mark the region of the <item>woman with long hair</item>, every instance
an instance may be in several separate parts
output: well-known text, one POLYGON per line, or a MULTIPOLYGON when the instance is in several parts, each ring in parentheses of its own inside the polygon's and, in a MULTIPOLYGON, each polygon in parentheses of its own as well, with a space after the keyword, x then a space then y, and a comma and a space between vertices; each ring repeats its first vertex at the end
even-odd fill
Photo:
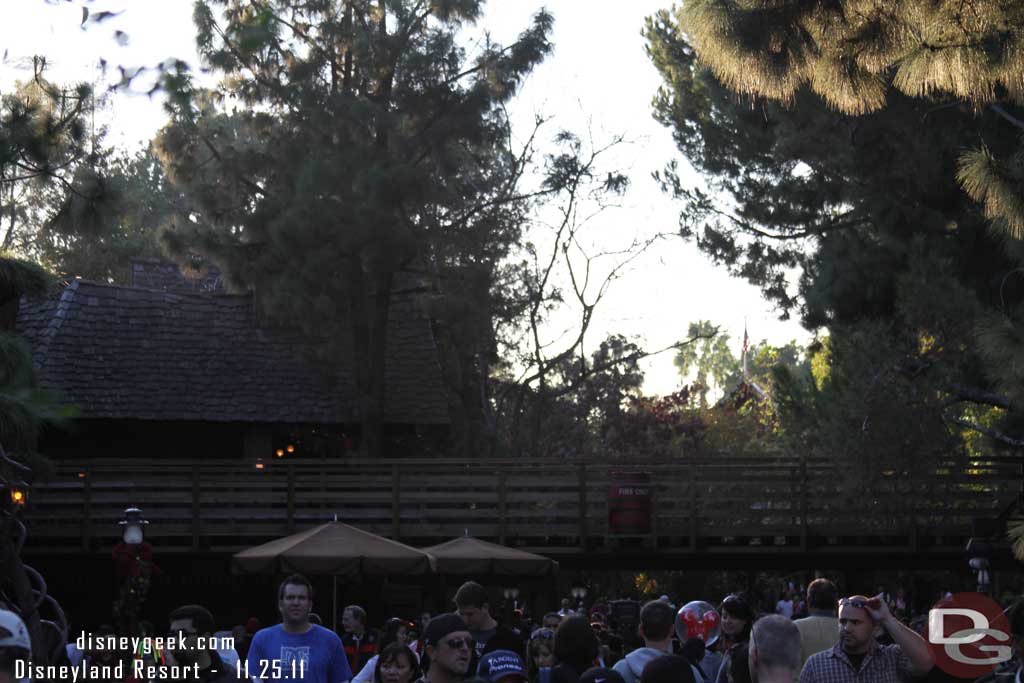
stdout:
POLYGON ((421 675, 420 664, 415 654, 407 645, 397 642, 393 642, 384 648, 378 656, 374 672, 374 680, 378 683, 411 683, 419 679, 421 675))
MULTIPOLYGON (((407 647, 410 639, 409 634, 412 624, 402 619, 392 617, 386 622, 380 641, 381 653, 391 645, 396 644, 407 647)), ((376 678, 380 655, 374 655, 352 680, 352 683, 381 683, 379 678, 376 678)), ((410 650, 418 666, 418 658, 415 652, 410 650)))
POLYGON ((589 619, 581 616, 572 616, 562 622, 555 633, 554 644, 554 655, 558 663, 552 670, 552 680, 558 683, 575 683, 584 672, 595 665, 599 652, 599 642, 590 625, 589 619))
POLYGON ((527 670, 530 683, 548 683, 550 679, 550 672, 555 663, 554 648, 555 631, 547 628, 540 628, 532 631, 528 645, 527 670))
POLYGON ((718 650, 722 656, 723 660, 715 679, 715 683, 728 683, 730 670, 734 652, 739 645, 746 644, 749 640, 752 626, 756 618, 754 611, 745 598, 740 595, 733 594, 725 598, 719 608, 721 619, 721 633, 718 644, 718 650))

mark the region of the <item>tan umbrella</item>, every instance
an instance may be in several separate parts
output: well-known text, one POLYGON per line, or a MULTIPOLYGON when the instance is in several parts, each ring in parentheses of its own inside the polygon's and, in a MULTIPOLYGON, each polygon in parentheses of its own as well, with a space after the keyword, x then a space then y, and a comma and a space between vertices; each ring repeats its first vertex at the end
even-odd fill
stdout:
POLYGON ((337 577, 364 575, 388 576, 425 574, 433 571, 434 559, 420 550, 337 521, 328 523, 239 552, 233 556, 232 568, 235 573, 300 573, 315 576, 334 576, 334 619, 337 612, 337 577))
POLYGON ((432 571, 432 558, 423 551, 334 520, 322 525, 239 552, 233 556, 233 570, 237 573, 285 573, 296 572, 311 575, 355 576, 363 574, 385 576, 426 574, 432 571))
POLYGON ((545 576, 558 572, 558 563, 548 557, 466 536, 422 549, 434 558, 436 571, 441 574, 526 576, 545 576))

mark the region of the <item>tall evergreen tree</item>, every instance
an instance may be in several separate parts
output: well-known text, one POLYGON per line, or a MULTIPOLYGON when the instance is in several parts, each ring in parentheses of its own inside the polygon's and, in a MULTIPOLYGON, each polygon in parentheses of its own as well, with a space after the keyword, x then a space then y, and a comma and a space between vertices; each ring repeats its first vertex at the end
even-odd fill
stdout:
MULTIPOLYGON (((36 208, 25 189, 30 184, 34 192, 51 184, 69 184, 68 172, 79 159, 86 138, 83 114, 90 90, 84 86, 69 91, 51 87, 43 78, 39 61, 34 85, 3 96, 0 106, 0 220, 12 245, 16 245, 36 208)), ((37 387, 28 345, 14 333, 21 297, 46 294, 54 278, 38 265, 1 251, 0 256, 0 484, 20 486, 45 470, 45 463, 36 454, 38 431, 43 422, 57 422, 73 413, 37 387)), ((49 665, 63 652, 68 626, 60 606, 47 592, 45 582, 37 572, 22 563, 20 553, 26 538, 26 527, 19 518, 20 507, 11 504, 11 491, 5 488, 0 514, 0 587, 10 607, 19 613, 30 632, 33 647, 32 660, 49 665), (45 611, 54 619, 43 619, 45 611)))
POLYGON ((38 57, 33 60, 34 76, 0 95, 0 251, 33 255, 39 233, 54 197, 76 197, 82 204, 95 201, 96 187, 83 182, 89 168, 98 161, 97 144, 103 133, 91 127, 91 115, 97 105, 92 89, 86 84, 68 87, 53 84, 46 77, 46 59, 38 57))
MULTIPOLYGON (((199 51, 206 65, 223 76, 220 87, 206 91, 195 88, 183 70, 169 76, 174 119, 157 140, 170 179, 181 187, 191 204, 191 220, 176 227, 171 245, 181 251, 195 247, 218 263, 236 285, 254 288, 262 309, 273 317, 293 321, 353 349, 366 452, 379 453, 384 401, 386 322, 398 272, 414 270, 423 276, 412 288, 444 293, 445 275, 461 256, 450 253, 451 244, 470 235, 486 246, 464 264, 488 269, 517 232, 527 198, 519 193, 520 159, 510 150, 508 122, 502 109, 526 74, 548 54, 552 16, 541 11, 516 42, 505 48, 485 40, 470 56, 456 41, 458 30, 481 16, 481 0, 312 0, 200 0, 195 9, 199 51)), ((566 179, 553 174, 546 192, 566 179)))
POLYGON ((165 254, 159 240, 162 228, 188 220, 184 196, 166 180, 161 163, 150 145, 134 154, 109 152, 77 180, 80 185, 90 185, 104 194, 90 202, 88 190, 77 188, 78 192, 63 191, 59 188, 49 188, 44 197, 46 215, 40 228, 24 247, 26 253, 59 275, 68 278, 78 276, 100 282, 126 284, 130 282, 132 258, 161 257, 165 254))
POLYGON ((1007 2, 970 3, 905 0, 887 3, 852 0, 829 3, 691 0, 676 13, 664 11, 647 20, 648 52, 666 81, 654 102, 655 116, 673 130, 681 152, 708 181, 707 189, 689 187, 676 164, 658 175, 666 189, 685 202, 681 231, 715 259, 758 286, 787 313, 797 311, 808 328, 829 330, 830 342, 815 384, 781 382, 806 398, 819 394, 821 411, 794 411, 817 423, 802 433, 825 451, 847 457, 866 452, 890 465, 925 461, 964 443, 959 428, 986 429, 1012 446, 1020 437, 971 421, 977 405, 999 412, 1005 428, 1020 417, 1011 400, 994 394, 1001 378, 1016 372, 991 356, 1014 347, 976 342, 977 323, 993 318, 1001 324, 991 335, 1007 334, 1024 291, 1014 276, 1021 247, 1012 238, 1018 186, 1012 184, 1022 139, 1019 125, 1022 16, 1020 4, 1007 2))

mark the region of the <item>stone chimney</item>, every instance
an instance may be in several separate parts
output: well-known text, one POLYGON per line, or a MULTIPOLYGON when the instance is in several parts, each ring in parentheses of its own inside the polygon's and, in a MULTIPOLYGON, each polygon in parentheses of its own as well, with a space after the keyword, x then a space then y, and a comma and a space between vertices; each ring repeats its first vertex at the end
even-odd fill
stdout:
POLYGON ((132 259, 131 287, 169 291, 208 292, 209 293, 225 291, 221 274, 218 268, 212 264, 206 264, 196 271, 190 270, 183 272, 177 264, 154 258, 132 259))

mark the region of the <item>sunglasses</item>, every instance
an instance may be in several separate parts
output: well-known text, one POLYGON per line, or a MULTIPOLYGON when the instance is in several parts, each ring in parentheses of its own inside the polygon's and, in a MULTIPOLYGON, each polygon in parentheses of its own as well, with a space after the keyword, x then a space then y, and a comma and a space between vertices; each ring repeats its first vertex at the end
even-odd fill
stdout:
POLYGON ((547 640, 554 639, 555 633, 552 629, 546 628, 540 628, 535 630, 531 633, 530 640, 547 640))
POLYGON ((464 648, 471 651, 474 647, 474 641, 470 638, 454 638, 443 642, 450 648, 457 649, 464 648))
POLYGON ((863 600, 858 598, 843 598, 838 601, 838 605, 841 607, 846 606, 862 609, 869 608, 876 609, 880 606, 879 601, 871 599, 867 600, 863 600))

